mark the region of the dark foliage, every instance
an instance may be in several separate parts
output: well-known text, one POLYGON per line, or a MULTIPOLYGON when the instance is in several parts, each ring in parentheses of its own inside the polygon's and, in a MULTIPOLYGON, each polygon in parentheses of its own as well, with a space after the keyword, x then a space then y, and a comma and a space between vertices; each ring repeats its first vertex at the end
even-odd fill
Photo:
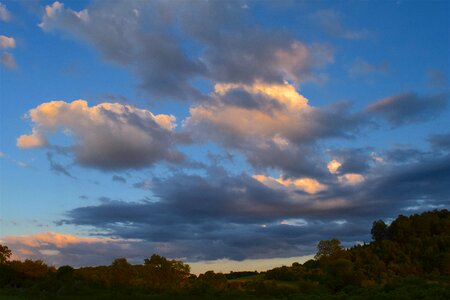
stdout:
POLYGON ((374 222, 371 232, 374 241, 368 244, 360 245, 344 250, 337 239, 326 240, 318 242, 318 251, 314 259, 301 264, 297 263, 272 269, 264 273, 252 272, 233 272, 226 274, 209 271, 198 276, 190 274, 190 266, 178 260, 170 260, 155 254, 148 258, 140 265, 132 265, 124 258, 115 259, 110 266, 87 267, 76 269, 69 266, 62 266, 57 269, 38 260, 10 261, 11 253, 7 246, 0 245, 0 298, 9 299, 77 299, 82 298, 107 299, 295 299, 450 299, 450 213, 446 209, 409 216, 400 216, 389 225, 380 220, 374 222))

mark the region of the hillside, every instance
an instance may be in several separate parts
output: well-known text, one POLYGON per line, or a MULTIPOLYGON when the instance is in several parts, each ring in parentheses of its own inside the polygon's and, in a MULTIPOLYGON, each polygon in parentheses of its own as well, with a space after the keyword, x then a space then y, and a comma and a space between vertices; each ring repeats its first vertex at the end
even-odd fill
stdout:
POLYGON ((233 272, 229 274, 216 273, 209 271, 198 276, 190 274, 190 266, 178 260, 170 260, 156 254, 146 259, 142 265, 132 265, 123 258, 115 259, 110 266, 90 267, 75 269, 69 266, 63 266, 58 268, 47 266, 43 261, 10 261, 11 253, 6 245, 0 247, 0 282, 2 299, 27 299, 31 296, 44 299, 109 299, 113 298, 144 299, 207 299, 211 298, 234 299, 405 299, 450 299, 450 213, 447 209, 408 216, 398 216, 389 226, 380 220, 374 222, 371 230, 373 242, 345 249, 341 247, 340 241, 336 239, 319 241, 316 258, 301 264, 295 262, 290 266, 279 267, 262 273, 252 272, 233 272))

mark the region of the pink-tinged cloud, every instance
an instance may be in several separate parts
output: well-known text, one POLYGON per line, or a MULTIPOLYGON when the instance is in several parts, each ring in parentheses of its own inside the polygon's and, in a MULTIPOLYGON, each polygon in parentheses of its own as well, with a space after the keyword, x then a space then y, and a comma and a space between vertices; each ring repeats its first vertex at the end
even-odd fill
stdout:
POLYGON ((68 264, 76 266, 89 265, 109 264, 114 258, 127 256, 132 258, 138 254, 143 255, 137 240, 133 240, 115 239, 107 237, 84 237, 54 232, 43 232, 37 234, 17 236, 6 236, 0 240, 2 244, 6 244, 13 252, 13 259, 23 260, 26 259, 42 259, 47 263, 53 265, 64 265, 68 264))
POLYGON ((16 42, 14 38, 13 37, 9 37, 2 35, 0 35, 0 48, 6 49, 9 48, 15 48, 16 44, 16 42))
POLYGON ((9 12, 5 4, 0 3, 0 21, 7 22, 9 22, 10 21, 12 17, 11 18, 11 13, 9 12))
POLYGON ((362 175, 357 173, 347 173, 337 177, 339 181, 339 182, 346 185, 356 185, 363 182, 365 179, 366 178, 362 175))
POLYGON ((13 55, 10 53, 6 52, 2 54, 0 58, 0 63, 4 65, 7 68, 13 70, 17 68, 17 64, 15 59, 13 55))

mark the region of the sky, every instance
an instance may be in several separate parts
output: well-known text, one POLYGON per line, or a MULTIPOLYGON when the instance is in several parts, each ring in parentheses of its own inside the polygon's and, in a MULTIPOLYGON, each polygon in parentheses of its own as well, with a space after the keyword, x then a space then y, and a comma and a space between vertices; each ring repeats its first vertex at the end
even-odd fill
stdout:
POLYGON ((0 13, 0 241, 13 250, 15 259, 42 259, 49 264, 80 266, 110 264, 114 258, 123 257, 136 264, 154 253, 191 263, 194 271, 264 270, 270 267, 311 258, 319 240, 338 238, 345 247, 369 241, 372 222, 379 219, 389 222, 399 214, 408 215, 434 209, 450 208, 450 87, 450 1, 155 1, 35 1, 1 1, 0 13))

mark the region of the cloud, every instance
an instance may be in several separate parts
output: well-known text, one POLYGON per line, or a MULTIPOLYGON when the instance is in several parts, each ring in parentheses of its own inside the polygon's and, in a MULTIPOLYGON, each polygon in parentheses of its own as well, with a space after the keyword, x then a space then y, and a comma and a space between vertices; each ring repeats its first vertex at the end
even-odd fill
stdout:
POLYGON ((10 21, 12 17, 10 12, 8 10, 4 4, 0 3, 0 21, 7 22, 9 22, 10 21))
POLYGON ((51 170, 58 175, 62 175, 61 174, 69 177, 73 179, 77 179, 68 171, 67 167, 63 166, 62 164, 58 163, 53 160, 53 155, 51 152, 47 152, 47 158, 50 164, 50 170, 51 170))
POLYGON ((355 173, 347 173, 338 177, 339 181, 344 184, 351 185, 355 185, 360 183, 364 181, 365 179, 363 175, 355 173))
POLYGON ((384 151, 383 155, 388 163, 393 164, 402 164, 414 162, 418 162, 429 159, 437 153, 422 151, 424 150, 417 149, 408 145, 397 145, 390 149, 384 151))
POLYGON ((330 161, 327 165, 327 167, 330 173, 334 174, 338 173, 338 169, 342 166, 342 164, 336 160, 334 160, 330 161))
MULTIPOLYGON (((129 241, 121 239, 115 239, 107 237, 82 237, 69 234, 65 234, 54 232, 44 232, 35 234, 20 236, 7 236, 1 239, 2 243, 7 244, 9 248, 13 250, 13 259, 43 259, 47 264, 59 266, 64 265, 71 265, 77 267, 90 265, 108 265, 116 258, 125 256, 132 259, 138 256, 143 257, 152 253, 145 253, 143 246, 138 245, 136 241, 129 241)), ((148 248, 147 251, 152 251, 148 248)))
POLYGON ((445 88, 449 86, 449 80, 445 73, 439 70, 433 69, 429 69, 426 74, 427 79, 427 83, 430 87, 439 88, 445 88))
POLYGON ((440 150, 450 150, 450 132, 447 133, 431 135, 428 139, 433 148, 440 150))
POLYGON ((58 2, 46 7, 40 26, 45 31, 59 31, 86 42, 95 48, 109 61, 125 66, 138 76, 141 88, 153 95, 153 99, 160 98, 204 100, 205 95, 192 84, 197 79, 210 81, 251 84, 258 81, 270 83, 282 83, 285 79, 297 82, 316 79, 314 70, 333 61, 333 53, 330 48, 319 44, 307 45, 295 39, 285 31, 264 29, 252 20, 239 3, 227 3, 220 1, 202 1, 193 6, 189 3, 182 1, 129 1, 109 3, 95 2, 80 11, 75 11, 58 2))
POLYGON ((315 194, 328 188, 316 180, 312 178, 304 178, 290 179, 276 178, 270 177, 263 175, 254 175, 253 178, 262 183, 272 188, 278 189, 281 188, 287 188, 305 191, 305 192, 311 194, 315 194))
POLYGON ((6 49, 9 48, 15 48, 16 44, 16 42, 14 38, 13 37, 9 37, 2 35, 0 35, 0 48, 6 49))
POLYGON ((327 166, 330 172, 334 174, 355 173, 364 173, 369 170, 374 159, 373 154, 373 150, 370 146, 366 148, 348 148, 330 149, 326 152, 334 159, 327 166), (337 168, 333 173, 332 170, 337 167, 337 168))
POLYGON ((173 149, 175 120, 175 116, 162 114, 154 115, 150 111, 136 108, 128 105, 105 103, 90 107, 85 100, 77 100, 70 103, 62 101, 55 101, 44 103, 29 111, 29 116, 34 124, 32 134, 20 136, 17 140, 18 147, 25 148, 46 147, 63 149, 75 156, 75 162, 81 165, 106 170, 112 170, 132 168, 143 168, 162 160, 177 162, 183 159, 182 155, 173 149), (51 144, 47 141, 50 136, 60 129, 65 135, 74 140, 74 144, 68 147, 63 147, 51 144))
POLYGON ((382 117, 394 127, 410 123, 430 120, 446 110, 448 106, 448 94, 439 94, 431 96, 423 96, 412 93, 407 93, 394 96, 387 97, 370 104, 366 109, 367 112, 382 117))
POLYGON ((117 182, 126 183, 127 181, 124 177, 117 175, 113 175, 112 178, 113 181, 117 182))
POLYGON ((387 63, 377 64, 371 64, 362 59, 356 59, 352 64, 349 69, 349 72, 350 76, 371 75, 369 74, 378 73, 386 73, 389 69, 389 67, 387 63))
POLYGON ((150 190, 150 189, 152 186, 152 181, 150 180, 142 180, 144 181, 137 182, 134 184, 133 185, 134 189, 135 188, 146 190, 150 190))
POLYGON ((9 69, 13 69, 12 70, 17 68, 17 65, 14 56, 11 54, 6 52, 2 54, 0 60, 1 64, 2 64, 9 69))
POLYGON ((320 108, 309 105, 308 100, 297 91, 294 86, 287 83, 279 84, 256 83, 251 85, 237 84, 217 84, 211 96, 211 101, 190 108, 190 116, 185 120, 184 125, 185 130, 189 131, 195 141, 213 141, 223 147, 241 151, 252 165, 256 167, 273 167, 281 169, 288 175, 299 177, 315 177, 324 170, 320 171, 317 166, 322 164, 316 142, 329 138, 348 138, 357 133, 365 122, 358 113, 349 113, 349 104, 343 102, 320 108))
POLYGON ((363 28, 359 30, 346 28, 342 21, 342 15, 338 12, 334 10, 330 9, 320 10, 313 14, 309 17, 312 22, 318 26, 325 32, 330 35, 335 37, 340 38, 352 40, 358 40, 366 38, 369 36, 369 32, 363 28))
POLYGON ((322 239, 339 238, 349 245, 356 241, 368 241, 372 220, 393 217, 411 207, 421 210, 449 205, 450 157, 437 154, 417 162, 409 162, 399 165, 375 164, 365 174, 347 173, 340 175, 330 174, 322 184, 327 187, 316 193, 306 190, 308 184, 316 182, 311 178, 307 181, 271 177, 266 175, 252 176, 244 174, 232 175, 217 167, 210 167, 203 176, 178 172, 166 178, 152 178, 153 183, 149 188, 154 197, 140 201, 106 200, 97 205, 79 207, 67 212, 66 218, 59 223, 88 227, 122 239, 136 239, 152 243, 162 243, 167 246, 160 253, 172 257, 186 257, 189 261, 225 258, 235 259, 281 257, 314 253, 317 242, 322 239))
POLYGON ((45 138, 44 135, 34 128, 33 127, 32 133, 29 135, 22 135, 18 138, 16 143, 19 148, 38 148, 43 147, 48 145, 48 143, 45 138))

